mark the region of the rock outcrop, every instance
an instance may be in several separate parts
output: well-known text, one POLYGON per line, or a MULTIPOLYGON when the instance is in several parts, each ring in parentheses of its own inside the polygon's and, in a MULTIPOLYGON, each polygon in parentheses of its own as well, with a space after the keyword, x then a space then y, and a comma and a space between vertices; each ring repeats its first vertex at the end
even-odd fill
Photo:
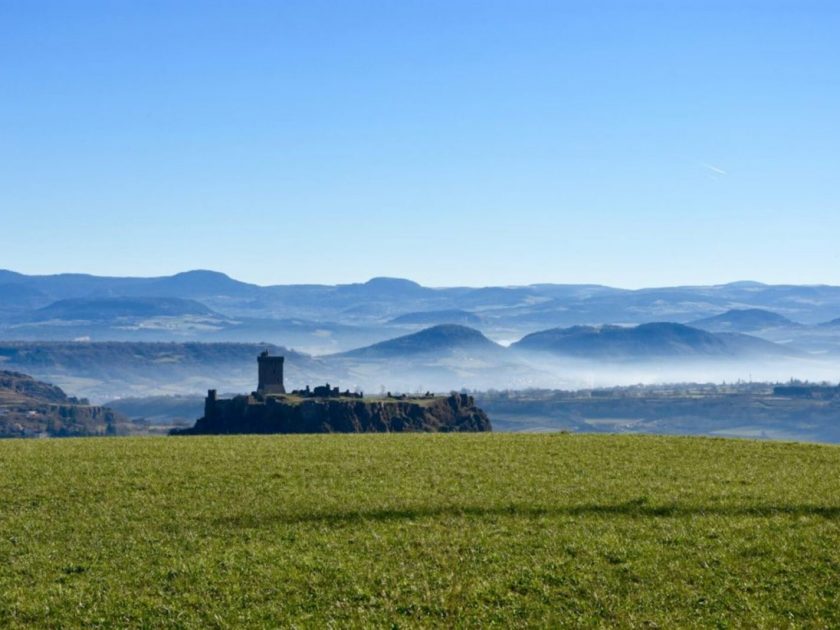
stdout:
POLYGON ((191 428, 171 431, 173 435, 219 434, 322 433, 405 432, 475 432, 492 430, 489 418, 475 403, 473 397, 461 393, 447 396, 372 398, 314 398, 241 396, 219 401, 209 394, 205 406, 205 415, 191 428))
POLYGON ((87 400, 68 397, 60 388, 34 379, 30 376, 16 372, 0 371, 0 438, 49 436, 54 437, 118 435, 127 433, 129 421, 120 414, 106 407, 89 405, 87 400))

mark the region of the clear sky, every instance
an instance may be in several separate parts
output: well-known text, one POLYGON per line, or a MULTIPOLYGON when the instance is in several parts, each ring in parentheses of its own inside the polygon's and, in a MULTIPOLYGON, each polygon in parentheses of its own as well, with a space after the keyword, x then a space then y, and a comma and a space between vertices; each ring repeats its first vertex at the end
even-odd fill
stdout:
POLYGON ((742 280, 840 284, 840 3, 833 1, 618 2, 434 1, 171 2, 0 0, 0 266, 32 274, 76 271, 112 275, 158 275, 206 267, 255 283, 352 282, 378 275, 409 277, 430 286, 594 282, 629 287, 742 280))

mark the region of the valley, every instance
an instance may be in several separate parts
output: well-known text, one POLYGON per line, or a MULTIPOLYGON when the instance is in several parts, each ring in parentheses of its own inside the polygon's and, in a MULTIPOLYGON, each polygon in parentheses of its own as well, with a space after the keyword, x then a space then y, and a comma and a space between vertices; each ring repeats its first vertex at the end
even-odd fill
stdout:
POLYGON ((100 404, 109 403, 132 419, 131 432, 158 433, 189 425, 200 416, 200 401, 210 388, 232 396, 253 390, 253 358, 265 349, 287 357, 287 379, 292 388, 328 381, 367 394, 470 391, 487 407, 498 431, 568 430, 745 436, 836 442, 836 403, 784 401, 772 396, 773 384, 794 380, 835 383, 840 379, 840 288, 825 286, 782 286, 742 283, 704 287, 677 287, 629 291, 594 285, 535 285, 523 287, 431 288, 403 279, 377 278, 360 284, 260 286, 243 283, 216 272, 196 271, 158 278, 112 278, 80 275, 34 276, 0 272, 0 368, 24 373, 100 404), (677 383, 669 397, 656 389, 677 383), (589 396, 593 391, 612 391, 608 397, 589 396), (692 383, 708 384, 697 394, 692 383))

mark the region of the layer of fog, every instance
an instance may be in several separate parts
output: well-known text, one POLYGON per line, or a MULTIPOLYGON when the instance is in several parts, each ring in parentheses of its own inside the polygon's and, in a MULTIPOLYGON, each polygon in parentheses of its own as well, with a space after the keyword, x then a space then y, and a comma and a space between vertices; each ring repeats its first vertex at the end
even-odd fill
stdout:
MULTIPOLYGON (((496 365, 472 362, 441 361, 434 365, 416 366, 395 361, 367 364, 322 366, 322 370, 297 370, 293 363, 288 365, 286 383, 288 391, 325 383, 345 389, 376 395, 385 393, 446 392, 465 389, 475 391, 541 389, 571 390, 641 384, 683 383, 786 382, 793 378, 804 381, 837 383, 840 379, 840 361, 784 359, 771 362, 741 361, 655 361, 620 363, 567 360, 529 361, 526 367, 522 364, 496 365)), ((132 382, 106 382, 95 384, 73 379, 71 390, 101 400, 114 397, 189 394, 203 394, 210 388, 227 393, 247 393, 257 388, 255 366, 247 365, 235 371, 206 373, 185 372, 182 379, 157 380, 153 373, 132 382)))
POLYGON ((390 366, 350 366, 340 382, 340 386, 377 394, 385 389, 395 392, 444 392, 463 389, 482 391, 491 390, 552 389, 570 390, 641 384, 649 385, 686 382, 705 383, 764 382, 780 383, 794 380, 837 383, 840 379, 840 359, 800 359, 782 358, 773 360, 672 360, 629 362, 592 361, 569 359, 531 359, 513 364, 496 365, 473 362, 440 361, 436 365, 414 366, 397 362, 390 366))

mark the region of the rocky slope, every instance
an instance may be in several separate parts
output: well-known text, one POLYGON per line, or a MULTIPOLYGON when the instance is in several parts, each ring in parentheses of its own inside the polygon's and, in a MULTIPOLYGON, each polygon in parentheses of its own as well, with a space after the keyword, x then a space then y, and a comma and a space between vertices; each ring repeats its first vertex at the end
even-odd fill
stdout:
POLYGON ((106 435, 115 435, 127 432, 128 420, 118 413, 106 407, 92 406, 85 401, 69 397, 58 387, 38 381, 27 375, 15 372, 0 371, 0 438, 49 436, 56 437, 106 435))
POLYGON ((453 394, 447 397, 362 399, 343 398, 283 399, 269 398, 261 401, 251 396, 238 396, 229 400, 207 401, 205 415, 190 429, 172 430, 173 435, 254 433, 331 433, 398 432, 471 432, 492 430, 488 417, 476 404, 472 396, 453 394))

